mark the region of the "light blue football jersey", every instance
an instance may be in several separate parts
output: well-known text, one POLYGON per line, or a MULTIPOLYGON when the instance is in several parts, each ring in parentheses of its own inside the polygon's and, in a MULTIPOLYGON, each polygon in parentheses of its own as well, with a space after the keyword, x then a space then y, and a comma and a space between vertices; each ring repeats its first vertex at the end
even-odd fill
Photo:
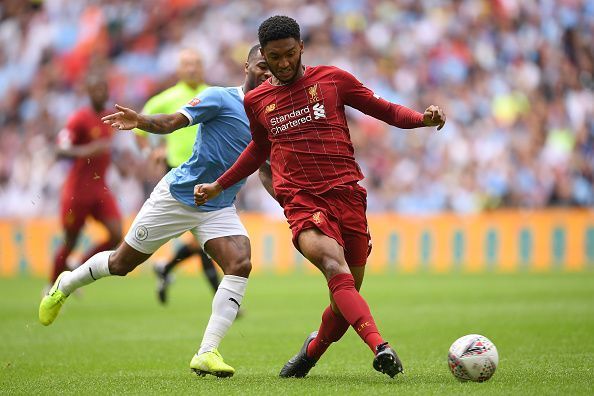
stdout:
POLYGON ((243 180, 225 190, 216 198, 199 207, 194 204, 193 190, 196 184, 213 182, 231 166, 251 141, 251 136, 248 119, 243 106, 244 94, 241 87, 210 87, 202 91, 199 95, 178 111, 190 120, 190 125, 198 125, 198 130, 191 157, 184 163, 178 167, 173 169, 166 175, 166 179, 170 186, 170 192, 175 199, 200 211, 213 211, 228 207, 234 203, 236 195, 245 182, 243 180))

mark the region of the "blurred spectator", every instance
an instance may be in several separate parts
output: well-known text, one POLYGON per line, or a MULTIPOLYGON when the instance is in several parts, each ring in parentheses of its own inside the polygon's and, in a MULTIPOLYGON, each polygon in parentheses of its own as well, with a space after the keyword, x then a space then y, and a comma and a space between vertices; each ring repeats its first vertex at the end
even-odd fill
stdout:
MULTIPOLYGON (((305 0, 297 4, 287 0, 250 0, 231 2, 216 0, 146 0, 141 7, 133 0, 3 0, 0 9, 0 216, 35 216, 55 213, 65 165, 57 161, 51 152, 56 132, 85 98, 77 84, 89 69, 106 68, 115 101, 138 109, 150 96, 172 83, 175 65, 173 55, 182 47, 196 47, 204 57, 206 82, 216 85, 237 85, 242 78, 234 72, 243 60, 241 55, 256 41, 257 25, 269 15, 284 13, 296 18, 301 24, 307 45, 305 64, 333 64, 347 69, 385 98, 420 110, 430 103, 439 103, 447 111, 449 123, 442 132, 427 131, 405 132, 371 121, 359 112, 348 113, 357 155, 366 177, 363 183, 369 191, 369 211, 393 210, 404 213, 430 213, 447 210, 469 213, 501 207, 594 206, 594 3, 586 0, 400 0, 305 0)), ((248 183, 239 204, 250 210, 268 210, 272 203, 260 199, 259 183, 248 183)), ((122 207, 134 212, 135 204, 122 194, 122 207)))

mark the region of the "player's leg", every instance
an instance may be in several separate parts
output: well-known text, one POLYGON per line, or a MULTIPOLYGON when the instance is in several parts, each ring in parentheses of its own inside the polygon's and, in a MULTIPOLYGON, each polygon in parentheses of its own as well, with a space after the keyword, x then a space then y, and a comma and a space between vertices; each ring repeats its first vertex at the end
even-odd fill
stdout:
POLYGON ((249 239, 243 235, 238 235, 211 239, 206 243, 205 248, 221 267, 224 275, 222 280, 213 299, 212 315, 206 330, 199 352, 200 353, 217 348, 221 340, 235 319, 243 299, 251 267, 251 252, 249 239))
POLYGON ((207 253, 197 245, 200 249, 199 253, 201 257, 202 267, 204 273, 214 293, 216 293, 218 289, 220 282, 219 275, 214 265, 213 261, 207 253))
POLYGON ((108 233, 108 239, 92 247, 82 261, 85 262, 97 253, 109 250, 114 250, 120 242, 122 238, 121 214, 117 205, 115 198, 109 190, 102 190, 97 196, 93 204, 91 215, 105 227, 108 233))
POLYGON ((58 248, 54 257, 53 269, 50 280, 50 286, 54 283, 58 277, 66 268, 68 258, 75 247, 81 230, 84 225, 86 217, 90 212, 90 205, 83 200, 66 199, 63 196, 61 204, 61 221, 64 232, 64 237, 63 244, 58 248))
POLYGON ((197 244, 191 243, 185 243, 180 247, 176 251, 175 255, 167 262, 163 266, 163 275, 168 276, 171 271, 179 264, 183 261, 190 257, 199 253, 202 251, 197 244))
POLYGON ((355 287, 355 281, 345 260, 343 249, 335 239, 329 237, 316 228, 310 228, 302 231, 298 237, 298 244, 304 256, 320 269, 326 278, 334 301, 341 314, 374 353, 377 346, 384 342, 378 331, 367 304, 355 287))
MULTIPOLYGON (((344 244, 345 259, 355 280, 355 287, 359 291, 363 281, 367 259, 372 249, 371 239, 366 216, 366 190, 357 184, 349 186, 347 190, 334 195, 335 207, 339 212, 335 214, 341 218, 341 233, 344 244)), ((404 370, 396 352, 385 342, 375 347, 373 366, 376 370, 393 377, 404 370)), ((336 301, 332 302, 337 306, 336 301)))
MULTIPOLYGON (((308 228, 300 232, 297 238, 298 246, 306 258, 319 268, 327 279, 332 299, 339 312, 343 317, 375 354, 384 342, 379 332, 366 302, 356 289, 355 279, 351 273, 346 261, 342 246, 334 239, 329 237, 316 228, 308 228)), ((318 334, 311 334, 303 345, 302 350, 285 365, 280 373, 280 377, 300 377, 305 376, 318 360, 307 355, 308 347, 318 334)), ((340 318, 332 309, 325 311, 327 321, 331 323, 339 322, 340 318)), ((340 337, 340 331, 345 331, 344 326, 336 331, 340 337)))
POLYGON ((116 251, 105 251, 96 254, 77 268, 72 271, 66 271, 61 274, 56 281, 47 296, 42 299, 39 309, 39 319, 42 324, 49 325, 54 321, 66 299, 72 292, 99 279, 113 275, 125 275, 152 255, 150 254, 142 253, 131 247, 125 242, 118 247, 116 251))
POLYGON ((204 249, 220 266, 223 271, 224 275, 214 296, 212 304, 212 312, 197 354, 193 357, 190 366, 195 372, 201 375, 208 374, 219 376, 232 376, 235 370, 223 362, 222 358, 218 352, 219 345, 237 316, 238 311, 242 303, 251 269, 251 248, 247 234, 236 213, 235 207, 223 209, 214 213, 199 227, 195 231, 198 240, 206 240, 204 249))
MULTIPOLYGON (((316 360, 319 359, 332 343, 339 341, 346 332, 350 326, 348 322, 342 315, 330 292, 330 304, 323 312, 320 326, 314 339, 312 339, 307 348, 307 356, 316 360)), ((349 267, 355 281, 355 289, 359 291, 363 281, 365 270, 365 266, 360 266, 356 267, 349 267)))
MULTIPOLYGON (((339 312, 336 303, 331 295, 331 305, 324 313, 321 326, 317 334, 330 334, 327 336, 317 337, 310 343, 307 351, 308 355, 314 358, 319 358, 325 351, 331 343, 339 340, 346 330, 341 335, 340 330, 344 329, 344 325, 346 321, 339 312)), ((376 347, 373 365, 375 369, 392 377, 399 373, 403 373, 403 366, 396 352, 388 343, 384 342, 376 347)), ((364 265, 349 266, 355 282, 355 288, 360 291, 364 277, 365 269, 364 265)), ((361 251, 367 247, 367 241, 363 242, 361 251)), ((357 239, 366 239, 364 238, 354 238, 357 239)))
POLYGON ((215 294, 218 287, 219 282, 219 276, 210 257, 203 250, 195 240, 192 241, 184 244, 178 249, 174 257, 168 262, 163 265, 157 265, 154 267, 154 271, 158 279, 157 290, 157 295, 160 302, 165 304, 167 300, 168 289, 171 282, 171 271, 184 260, 194 255, 200 254, 203 268, 203 270, 215 294))
POLYGON ((96 254, 72 272, 66 271, 57 279, 48 296, 44 297, 39 308, 39 318, 43 325, 49 325, 54 321, 67 297, 75 290, 101 278, 113 275, 124 276, 149 258, 158 248, 171 239, 180 235, 191 228, 189 224, 196 221, 192 216, 195 212, 188 209, 171 197, 166 183, 159 183, 136 217, 122 244, 114 251, 104 251, 96 254))
MULTIPOLYGON (((371 249, 370 236, 366 228, 366 219, 363 219, 365 226, 361 229, 359 216, 349 216, 349 210, 345 210, 340 214, 343 216, 342 223, 342 237, 345 248, 344 253, 345 258, 355 282, 355 290, 360 291, 364 278, 366 261, 371 249)), ((348 329, 349 325, 342 315, 333 298, 332 293, 330 293, 330 305, 327 307, 322 316, 322 321, 316 337, 309 345, 307 352, 308 356, 319 359, 332 342, 337 342, 345 334, 348 329)))
POLYGON ((76 245, 80 232, 80 228, 75 229, 71 228, 64 228, 64 239, 62 245, 58 249, 55 255, 53 265, 53 269, 50 278, 50 285, 52 285, 63 271, 65 271, 68 257, 74 249, 76 245))
POLYGON ((165 304, 167 301, 168 289, 172 281, 171 271, 179 264, 186 259, 196 254, 200 251, 194 246, 192 244, 184 243, 176 252, 174 257, 164 264, 158 263, 153 268, 154 272, 157 277, 157 297, 160 303, 165 304))

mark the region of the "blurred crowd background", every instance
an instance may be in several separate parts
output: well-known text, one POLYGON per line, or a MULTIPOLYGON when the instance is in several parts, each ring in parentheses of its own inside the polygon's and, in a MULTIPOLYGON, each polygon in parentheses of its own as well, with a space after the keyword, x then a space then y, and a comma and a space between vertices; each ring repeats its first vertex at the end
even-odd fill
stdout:
MULTIPOLYGON (((54 156, 55 138, 70 114, 87 102, 82 83, 87 72, 99 69, 108 76, 112 102, 140 110, 148 97, 174 84, 178 50, 185 47, 197 48, 203 56, 205 82, 212 85, 239 85, 243 79, 243 65, 249 47, 257 42, 257 26, 268 16, 285 13, 300 22, 305 47, 304 64, 334 64, 349 71, 384 98, 422 111, 430 104, 439 104, 448 114, 448 123, 440 133, 428 129, 403 132, 354 111, 349 111, 351 134, 369 193, 369 210, 424 214, 446 211, 471 213, 505 207, 594 206, 594 2, 585 0, 301 0, 229 0, 48 0, 44 1, 2 0, 0 6, 0 217, 56 215, 59 193, 70 163, 54 156)), ((124 213, 136 213, 155 180, 129 133, 121 132, 114 143, 114 169, 109 179, 124 213)), ((254 177, 250 179, 237 204, 245 210, 279 212, 254 177)))

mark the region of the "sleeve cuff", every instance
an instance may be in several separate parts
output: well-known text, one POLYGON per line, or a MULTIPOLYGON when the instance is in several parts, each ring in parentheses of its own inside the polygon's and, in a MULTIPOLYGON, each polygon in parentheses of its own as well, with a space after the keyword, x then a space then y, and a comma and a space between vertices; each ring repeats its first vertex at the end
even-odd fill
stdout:
POLYGON ((182 114, 183 115, 188 119, 189 123, 187 126, 190 126, 194 124, 194 121, 192 117, 186 110, 182 108, 182 109, 177 110, 177 112, 182 114))

